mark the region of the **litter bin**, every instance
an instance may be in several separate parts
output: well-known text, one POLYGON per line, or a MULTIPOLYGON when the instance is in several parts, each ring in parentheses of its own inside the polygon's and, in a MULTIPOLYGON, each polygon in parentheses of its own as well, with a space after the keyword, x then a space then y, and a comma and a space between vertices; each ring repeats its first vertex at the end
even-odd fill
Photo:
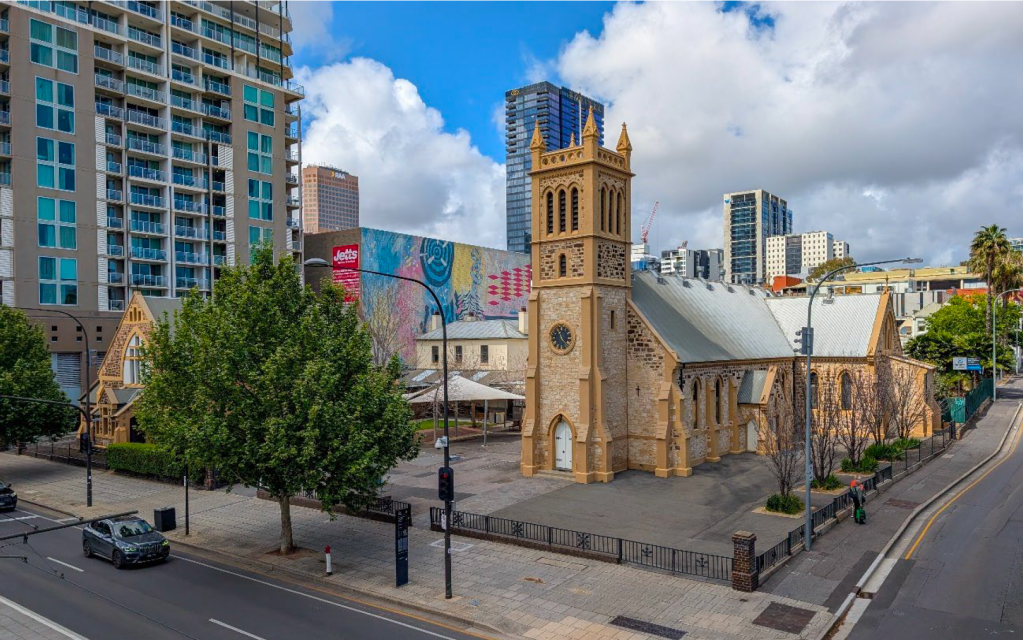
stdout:
POLYGON ((157 531, 164 532, 176 529, 176 512, 174 507, 154 508, 154 527, 157 531))

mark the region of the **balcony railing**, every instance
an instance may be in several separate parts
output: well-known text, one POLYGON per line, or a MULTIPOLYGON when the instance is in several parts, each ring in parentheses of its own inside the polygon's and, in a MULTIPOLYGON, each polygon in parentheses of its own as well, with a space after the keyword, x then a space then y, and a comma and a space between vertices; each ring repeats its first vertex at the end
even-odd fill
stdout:
POLYGON ((129 67, 143 71, 155 75, 162 75, 159 65, 148 60, 141 58, 129 55, 127 59, 128 65, 129 67))
POLYGON ((0 124, 6 125, 10 125, 10 111, 0 111, 0 124))
POLYGON ((193 264, 209 264, 209 258, 207 254, 181 251, 175 251, 175 261, 193 264))
POLYGON ((204 130, 196 127, 188 123, 177 121, 172 121, 172 132, 205 139, 204 130))
MULTIPOLYGON (((220 242, 226 241, 226 231, 218 231, 214 230, 212 233, 212 239, 215 241, 222 241, 220 242)), ((219 257, 221 256, 215 256, 215 259, 219 257)))
POLYGON ((164 156, 166 153, 166 146, 163 144, 150 141, 134 137, 129 137, 127 145, 129 149, 141 151, 147 153, 164 156))
POLYGON ((302 242, 300 241, 293 241, 289 244, 291 244, 291 250, 294 251, 298 252, 302 251, 302 242))
POLYGON ((116 146, 118 147, 122 146, 122 137, 118 134, 107 132, 105 135, 105 142, 107 145, 116 146))
POLYGON ((11 186, 11 176, 10 172, 0 172, 0 185, 11 186))
POLYGON ((200 189, 204 189, 208 186, 208 182, 204 176, 200 175, 196 176, 180 173, 172 173, 172 180, 174 184, 184 186, 196 188, 200 189))
POLYGON ((286 219, 286 226, 289 228, 300 228, 301 224, 298 219, 290 217, 286 219))
POLYGON ((151 6, 138 2, 135 0, 126 0, 128 1, 121 4, 131 11, 141 14, 160 22, 163 22, 163 12, 151 6))
POLYGON ((206 77, 204 84, 205 90, 211 92, 227 96, 231 95, 230 89, 229 85, 207 78, 206 77))
POLYGON ((181 225, 175 225, 175 236, 182 237, 200 239, 205 240, 208 236, 206 229, 199 227, 193 227, 181 225))
POLYGON ((209 280, 205 279, 201 279, 184 277, 176 277, 176 288, 181 289, 190 289, 196 287, 201 290, 209 290, 209 280))
POLYGON ((143 31, 129 25, 128 32, 128 37, 133 40, 158 48, 162 48, 162 38, 143 31))
POLYGON ((296 151, 286 150, 284 154, 286 161, 293 162, 298 162, 298 155, 296 151))
POLYGON ((216 192, 226 192, 226 184, 222 181, 218 181, 214 180, 212 183, 212 190, 216 192))
POLYGON ((173 106, 192 111, 198 111, 198 103, 190 99, 172 94, 170 99, 172 107, 173 106))
POLYGON ((90 18, 90 22, 96 27, 102 30, 119 35, 119 27, 118 23, 93 14, 90 18))
POLYGON ((115 256, 124 256, 124 247, 121 245, 112 244, 108 244, 106 251, 108 255, 115 256))
POLYGON ((293 127, 286 127, 284 133, 285 133, 285 137, 298 139, 299 135, 297 125, 293 127))
POLYGON ((153 101, 162 103, 166 102, 166 94, 162 91, 136 84, 128 83, 126 86, 126 93, 129 95, 135 96, 153 101))
POLYGON ((132 192, 130 195, 130 200, 132 204, 151 207, 164 208, 166 207, 166 200, 164 197, 151 195, 137 192, 132 192))
POLYGON ((231 120, 230 112, 226 109, 220 108, 222 107, 203 102, 205 103, 201 103, 201 112, 209 116, 227 120, 231 120))
MULTIPOLYGON (((148 220, 137 220, 133 219, 130 224, 130 228, 134 232, 163 235, 166 231, 166 227, 163 223, 147 221, 148 220)), ((137 194, 132 194, 132 196, 139 195, 137 194)), ((134 254, 134 247, 133 249, 133 256, 134 254)))
POLYGON ((172 150, 174 158, 185 160, 201 164, 205 164, 207 160, 206 154, 201 152, 196 152, 189 149, 177 147, 173 147, 172 150))
POLYGON ((113 284, 122 283, 124 279, 124 272, 108 272, 107 276, 108 278, 108 282, 113 284))
POLYGON ((45 3, 51 6, 50 10, 57 15, 83 24, 88 24, 89 20, 89 15, 87 11, 70 6, 62 5, 54 3, 45 3))
POLYGON ((205 37, 219 42, 226 45, 231 46, 231 39, 229 33, 221 31, 205 26, 201 29, 201 34, 205 37))
POLYGON ((96 114, 107 117, 123 120, 124 118, 124 109, 112 104, 101 102, 96 102, 96 114))
POLYGON ((0 94, 4 94, 9 95, 10 93, 10 85, 9 81, 4 80, 0 80, 0 94))
POLYGON ((220 217, 226 216, 226 207, 219 205, 214 205, 211 207, 212 215, 220 217))
POLYGON ((197 33, 197 28, 191 20, 179 16, 171 15, 170 20, 171 25, 193 33, 197 33))
POLYGON ((186 45, 175 42, 172 42, 171 49, 172 53, 191 59, 198 61, 200 57, 199 51, 186 45))
POLYGON ((129 176, 153 181, 166 182, 166 172, 161 170, 150 168, 138 165, 128 165, 128 172, 129 176))
POLYGON ((119 65, 124 65, 124 55, 114 50, 96 45, 94 48, 96 58, 110 62, 119 65))
POLYGON ((196 79, 194 75, 188 72, 177 69, 172 69, 172 79, 176 81, 191 85, 196 85, 196 79))
POLYGON ((96 73, 95 76, 95 86, 105 88, 120 93, 124 93, 124 85, 123 81, 101 74, 96 73))
POLYGON ((122 229, 124 225, 124 219, 119 217, 111 216, 107 216, 107 225, 109 228, 122 229))
POLYGON ((131 284, 135 286, 161 287, 166 287, 166 279, 164 276, 144 274, 131 274, 131 284))
POLYGON ((212 129, 205 129, 206 136, 210 141, 225 144, 231 144, 232 138, 230 134, 212 129))
POLYGON ((11 156, 11 144, 8 142, 0 142, 0 155, 5 156, 11 156))
POLYGON ((126 112, 127 121, 133 123, 160 129, 166 129, 166 120, 162 118, 137 110, 128 108, 126 112))
POLYGON ((216 266, 220 266, 226 264, 228 258, 224 255, 213 255, 213 264, 216 266))
POLYGON ((125 300, 108 300, 108 311, 124 311, 125 307, 125 300))
POLYGON ((106 199, 112 201, 119 202, 123 201, 123 191, 115 189, 106 189, 106 199))
POLYGON ((195 213, 206 213, 206 207, 205 203, 192 201, 181 199, 174 199, 173 204, 174 210, 195 213))
POLYGON ((162 249, 155 249, 144 247, 133 246, 131 249, 131 254, 133 258, 148 260, 166 260, 166 251, 162 249))
POLYGON ((293 207, 300 207, 301 205, 300 199, 296 196, 286 196, 286 205, 293 207))
POLYGON ((298 116, 298 110, 295 104, 286 104, 284 107, 284 113, 291 116, 298 116))
POLYGON ((286 183, 292 185, 297 185, 299 182, 298 176, 294 174, 286 174, 286 183))
POLYGON ((216 56, 208 53, 202 53, 202 61, 206 64, 227 70, 232 69, 228 58, 216 56))
POLYGON ((6 19, 0 19, 0 32, 7 33, 9 33, 9 21, 6 19))
POLYGON ((9 63, 9 49, 0 49, 0 62, 7 64, 9 63))
POLYGON ((123 166, 119 162, 108 160, 106 164, 106 172, 110 173, 114 173, 119 175, 122 174, 123 166))

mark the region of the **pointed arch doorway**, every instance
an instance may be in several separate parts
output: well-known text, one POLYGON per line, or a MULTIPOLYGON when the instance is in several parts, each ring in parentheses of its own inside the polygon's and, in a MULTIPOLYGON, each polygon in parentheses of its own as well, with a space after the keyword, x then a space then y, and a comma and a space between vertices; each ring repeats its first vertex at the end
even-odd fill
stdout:
POLYGON ((572 450, 572 432, 568 422, 562 419, 558 423, 555 429, 554 440, 555 457, 554 466, 555 470, 572 471, 573 467, 572 450))

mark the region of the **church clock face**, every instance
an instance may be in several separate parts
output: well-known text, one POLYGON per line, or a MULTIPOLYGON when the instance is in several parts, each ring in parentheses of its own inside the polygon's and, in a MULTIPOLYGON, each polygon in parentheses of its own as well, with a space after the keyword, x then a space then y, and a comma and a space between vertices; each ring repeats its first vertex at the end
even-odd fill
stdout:
POLYGON ((569 352, 574 345, 575 335, 572 329, 566 323, 557 323, 551 329, 549 334, 551 347, 556 352, 564 354, 569 352))

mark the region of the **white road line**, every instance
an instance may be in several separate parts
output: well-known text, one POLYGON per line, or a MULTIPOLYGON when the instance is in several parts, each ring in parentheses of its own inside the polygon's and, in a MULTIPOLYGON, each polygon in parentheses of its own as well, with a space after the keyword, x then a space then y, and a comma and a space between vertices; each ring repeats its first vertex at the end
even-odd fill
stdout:
POLYGON ((67 517, 60 519, 54 521, 61 524, 63 524, 79 521, 81 519, 77 517, 67 517))
POLYGON ((27 515, 29 516, 15 517, 7 517, 6 520, 13 521, 20 521, 29 520, 37 518, 41 518, 41 516, 35 515, 27 515))
POLYGON ((252 638, 255 640, 266 640, 261 637, 230 625, 212 618, 208 621, 225 628, 229 629, 247 637, 252 638))
POLYGON ((84 570, 75 566, 48 556, 47 560, 64 566, 81 573, 84 573, 84 570))
POLYGON ((178 555, 176 559, 208 568, 223 573, 234 576, 289 593, 307 598, 326 604, 360 614, 403 627, 428 635, 445 640, 456 640, 455 638, 441 634, 377 614, 366 611, 302 592, 228 570, 178 555))
POLYGON ((26 608, 25 608, 10 600, 0 596, 0 604, 3 604, 68 638, 75 640, 88 640, 86 638, 26 608))

